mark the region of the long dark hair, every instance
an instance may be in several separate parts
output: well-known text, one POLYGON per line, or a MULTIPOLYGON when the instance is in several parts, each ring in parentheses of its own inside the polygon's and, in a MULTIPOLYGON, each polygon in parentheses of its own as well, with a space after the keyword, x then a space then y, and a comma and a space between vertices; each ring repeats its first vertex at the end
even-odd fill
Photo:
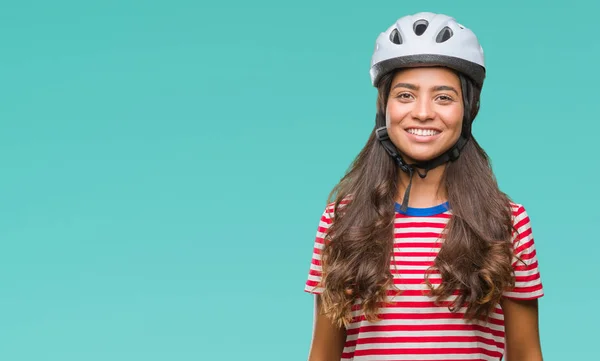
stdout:
MULTIPOLYGON (((398 190, 398 168, 374 135, 375 126, 366 143, 344 176, 329 195, 328 203, 334 203, 334 219, 325 236, 326 242, 322 253, 323 265, 322 285, 325 289, 321 296, 325 313, 339 324, 347 326, 352 320, 351 313, 352 305, 359 299, 366 318, 376 322, 378 307, 386 301, 389 286, 394 284, 390 269, 390 260, 393 248, 394 205, 398 190)), ((500 301, 503 291, 515 285, 512 267, 512 221, 509 197, 499 190, 488 156, 471 135, 457 160, 447 165, 443 178, 443 184, 446 188, 452 216, 443 232, 444 241, 434 263, 442 278, 442 283, 436 289, 426 280, 437 303, 445 301, 459 289, 458 294, 448 308, 454 312, 466 305, 465 319, 486 319, 500 301)), ((478 113, 481 89, 465 76, 458 74, 463 88, 465 111, 464 126, 469 126, 478 113)), ((377 110, 384 114, 395 71, 384 76, 378 85, 377 110)))

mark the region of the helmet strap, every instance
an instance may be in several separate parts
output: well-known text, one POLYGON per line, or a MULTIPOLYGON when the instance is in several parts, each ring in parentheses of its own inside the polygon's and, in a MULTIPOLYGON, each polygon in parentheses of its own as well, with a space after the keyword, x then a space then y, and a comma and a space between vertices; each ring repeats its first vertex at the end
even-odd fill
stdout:
POLYGON ((402 158, 398 149, 391 141, 387 132, 387 128, 385 124, 385 116, 378 112, 376 116, 376 126, 375 133, 376 137, 386 151, 392 158, 400 169, 409 175, 410 179, 404 195, 401 210, 406 213, 408 206, 409 194, 411 189, 414 173, 417 173, 421 179, 425 178, 429 171, 446 163, 452 162, 458 159, 462 150, 470 138, 471 132, 471 122, 464 118, 463 130, 457 142, 448 150, 436 158, 423 162, 419 162, 411 164, 407 164, 402 158), (418 170, 423 169, 423 174, 418 170))

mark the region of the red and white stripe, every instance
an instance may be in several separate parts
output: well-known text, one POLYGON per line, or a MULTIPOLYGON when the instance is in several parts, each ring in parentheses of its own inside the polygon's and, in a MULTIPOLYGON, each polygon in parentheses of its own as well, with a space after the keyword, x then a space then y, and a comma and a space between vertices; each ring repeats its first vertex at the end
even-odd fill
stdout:
MULTIPOLYGON (((462 360, 501 360, 504 352, 504 320, 502 309, 498 305, 487 322, 464 320, 464 308, 457 313, 452 313, 443 305, 435 305, 432 298, 427 296, 429 289, 424 282, 426 270, 432 266, 442 242, 441 233, 451 217, 451 210, 434 216, 409 216, 396 213, 394 233, 394 250, 391 261, 391 271, 394 276, 394 285, 403 292, 396 296, 391 288, 388 292, 388 302, 379 309, 380 321, 373 323, 367 321, 356 305, 353 309, 353 321, 347 330, 347 338, 341 360, 363 361, 388 360, 398 361, 403 360, 457 361, 462 360)), ((516 277, 516 286, 503 296, 518 299, 532 299, 541 297, 543 292, 529 217, 522 205, 512 204, 514 223, 516 230, 513 239, 515 257, 513 265, 516 277)), ((315 240, 311 265, 305 287, 306 292, 317 294, 324 290, 318 286, 321 277, 321 252, 323 248, 325 233, 333 219, 333 206, 329 205, 321 217, 315 240)), ((439 272, 431 272, 429 279, 434 286, 441 283, 439 272)))

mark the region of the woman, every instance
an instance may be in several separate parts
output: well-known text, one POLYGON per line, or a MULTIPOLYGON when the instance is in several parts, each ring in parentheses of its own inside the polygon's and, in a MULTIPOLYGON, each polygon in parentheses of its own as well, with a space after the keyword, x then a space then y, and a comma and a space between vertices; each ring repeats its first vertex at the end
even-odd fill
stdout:
POLYGON ((479 98, 485 75, 483 51, 474 33, 444 14, 419 13, 401 18, 378 37, 372 59, 371 79, 378 92, 376 124, 366 144, 346 174, 332 192, 318 229, 310 272, 304 290, 315 294, 315 322, 309 361, 357 360, 486 360, 531 361, 542 360, 538 326, 538 299, 543 293, 529 218, 523 206, 513 202, 499 190, 487 156, 471 134, 471 125, 479 110, 479 98))

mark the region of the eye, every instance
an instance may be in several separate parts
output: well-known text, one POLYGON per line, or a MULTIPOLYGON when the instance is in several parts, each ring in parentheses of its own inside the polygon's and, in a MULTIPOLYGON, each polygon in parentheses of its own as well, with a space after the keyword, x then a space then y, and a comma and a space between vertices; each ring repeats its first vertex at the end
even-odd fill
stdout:
POLYGON ((441 95, 437 97, 437 99, 442 101, 443 102, 452 102, 453 100, 453 98, 447 95, 441 95))
POLYGON ((412 94, 404 92, 397 95, 396 98, 403 100, 408 100, 412 98, 412 94))

